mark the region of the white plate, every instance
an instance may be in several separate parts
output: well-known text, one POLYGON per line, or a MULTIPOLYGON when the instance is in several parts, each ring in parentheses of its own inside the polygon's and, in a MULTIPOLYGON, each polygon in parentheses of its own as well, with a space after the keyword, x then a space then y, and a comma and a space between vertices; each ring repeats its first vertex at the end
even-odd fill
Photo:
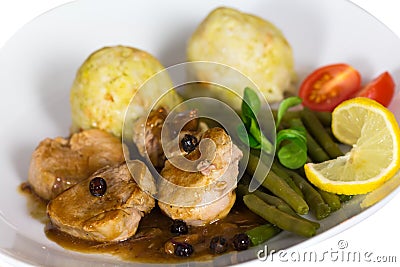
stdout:
MULTIPOLYGON (((26 179, 31 152, 42 138, 68 134, 70 124, 69 89, 77 68, 92 51, 107 45, 125 44, 143 49, 158 57, 165 66, 185 61, 185 47, 186 41, 199 22, 214 8, 221 5, 230 6, 261 16, 273 22, 283 31, 294 50, 297 70, 301 78, 317 66, 341 61, 349 63, 358 69, 365 78, 372 78, 387 69, 396 77, 400 77, 400 41, 394 34, 375 19, 349 2, 308 0, 299 1, 281 0, 261 0, 248 2, 240 1, 133 1, 116 1, 77 1, 53 10, 36 19, 21 29, 0 51, 0 82, 3 95, 0 115, 2 124, 0 158, 2 173, 0 181, 0 243, 1 259, 12 264, 73 266, 78 264, 82 266, 93 265, 100 261, 106 266, 117 263, 118 259, 108 257, 75 253, 63 249, 45 237, 42 224, 30 217, 27 212, 26 199, 17 192, 18 185, 26 179)), ((394 195, 391 195, 365 211, 356 208, 361 197, 323 222, 320 234, 306 241, 284 233, 269 244, 274 249, 311 245, 338 233, 364 219, 384 205, 394 195), (336 227, 337 221, 346 221, 336 227)), ((254 257, 255 250, 238 254, 238 260, 245 260, 254 257)), ((231 259, 230 255, 217 258, 217 264, 228 264, 231 259)), ((395 187, 399 179, 393 181, 395 187)), ((391 106, 398 106, 400 102, 391 106)))

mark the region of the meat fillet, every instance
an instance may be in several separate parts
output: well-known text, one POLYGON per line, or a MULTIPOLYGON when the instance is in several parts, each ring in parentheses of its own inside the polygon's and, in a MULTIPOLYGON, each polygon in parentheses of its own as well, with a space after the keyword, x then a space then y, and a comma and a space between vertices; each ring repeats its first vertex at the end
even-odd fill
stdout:
MULTIPOLYGON (((158 182, 159 198, 159 206, 163 212, 173 219, 181 219, 190 225, 203 225, 221 219, 227 215, 235 202, 235 195, 234 190, 236 187, 237 177, 239 173, 238 167, 238 163, 242 156, 242 152, 232 142, 230 138, 222 128, 215 127, 204 132, 202 139, 210 139, 215 145, 215 156, 211 162, 199 162, 198 171, 188 171, 172 164, 170 160, 167 161, 161 173, 162 179, 158 182)), ((198 146, 195 150, 186 156, 187 160, 195 161, 201 158, 200 150, 198 146)))
POLYGON ((156 186, 153 178, 145 164, 138 160, 134 160, 129 162, 101 169, 96 172, 88 178, 82 181, 60 194, 48 203, 47 212, 52 224, 60 230, 78 238, 102 242, 112 242, 123 241, 134 235, 141 219, 146 213, 150 212, 155 205, 154 195, 156 186), (91 180, 98 177, 103 178, 106 183, 106 190, 103 196, 95 196, 89 191, 91 180))
POLYGON ((52 199, 59 194, 84 179, 90 176, 92 173, 105 166, 123 162, 124 160, 123 148, 120 139, 104 131, 96 129, 91 129, 74 134, 68 139, 60 137, 53 139, 48 138, 42 141, 32 154, 28 177, 28 181, 35 193, 42 198, 46 200, 52 199))

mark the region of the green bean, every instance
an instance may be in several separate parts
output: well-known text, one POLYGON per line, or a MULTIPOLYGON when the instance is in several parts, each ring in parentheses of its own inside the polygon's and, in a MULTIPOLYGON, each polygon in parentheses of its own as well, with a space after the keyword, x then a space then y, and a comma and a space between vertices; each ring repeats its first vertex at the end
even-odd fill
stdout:
POLYGON ((305 197, 305 199, 310 208, 310 209, 314 214, 318 220, 325 218, 330 214, 331 210, 329 206, 324 201, 322 197, 317 190, 306 181, 302 176, 295 172, 290 170, 287 170, 287 171, 294 181, 299 187, 302 191, 305 197))
POLYGON ((242 184, 249 185, 251 181, 252 176, 251 178, 248 174, 249 173, 244 173, 241 179, 240 178, 240 183, 242 184))
POLYGON ((307 151, 313 162, 322 162, 330 159, 328 155, 325 152, 319 145, 315 140, 309 133, 307 129, 304 125, 300 119, 296 118, 289 120, 290 127, 304 127, 306 131, 307 145, 307 151))
POLYGON ((243 197, 245 195, 250 194, 254 194, 268 204, 273 206, 280 210, 281 211, 293 216, 294 216, 302 220, 305 220, 313 224, 317 230, 320 226, 319 223, 309 220, 300 216, 285 202, 279 198, 257 190, 251 193, 247 190, 248 186, 241 184, 239 184, 237 188, 237 193, 238 191, 239 196, 243 197))
MULTIPOLYGON (((301 116, 301 112, 299 111, 286 111, 286 112, 283 116, 281 120, 281 122, 287 122, 294 118, 300 118, 301 116)), ((275 120, 277 119, 277 115, 278 111, 276 110, 272 110, 273 116, 275 120)))
POLYGON ((313 224, 303 220, 297 218, 279 210, 276 208, 266 203, 254 194, 244 195, 243 200, 245 204, 250 210, 269 222, 284 230, 295 233, 302 236, 309 237, 316 235, 316 229, 313 224))
POLYGON ((325 130, 332 140, 332 141, 336 143, 340 143, 339 139, 338 141, 337 139, 334 135, 331 128, 325 128, 325 130))
POLYGON ((284 171, 283 171, 276 165, 280 165, 281 164, 276 161, 274 161, 271 167, 271 170, 281 178, 286 181, 287 184, 298 194, 303 198, 304 198, 303 194, 299 187, 295 184, 291 177, 284 171))
POLYGON ((353 195, 347 195, 339 194, 338 196, 339 198, 341 203, 343 203, 348 201, 353 198, 353 195))
POLYGON ((332 113, 330 112, 314 111, 314 113, 318 119, 324 127, 331 127, 332 119, 332 113))
POLYGON ((299 117, 295 117, 295 118, 290 119, 288 122, 290 126, 291 127, 295 128, 300 127, 304 127, 304 126, 300 118, 299 117))
POLYGON ((247 194, 249 194, 248 188, 248 184, 241 184, 241 183, 237 185, 236 192, 237 197, 242 197, 247 194))
POLYGON ((338 210, 341 206, 341 203, 339 198, 336 194, 317 189, 317 191, 318 191, 325 202, 326 203, 327 203, 331 210, 331 212, 338 210))
POLYGON ((301 113, 301 117, 304 124, 307 128, 310 133, 326 152, 331 158, 336 158, 343 155, 342 151, 339 148, 337 144, 333 142, 329 135, 325 130, 323 126, 314 113, 309 110, 308 108, 304 108, 301 113))
POLYGON ((331 159, 321 147, 309 133, 307 131, 307 145, 308 153, 313 162, 317 162, 317 163, 325 161, 331 159))
POLYGON ((268 240, 275 236, 282 231, 279 227, 278 227, 269 223, 268 224, 262 225, 249 230, 245 232, 249 237, 253 246, 256 246, 263 243, 268 240))
POLYGON ((267 175, 265 179, 261 185, 269 190, 274 194, 286 202, 296 213, 301 214, 307 214, 309 210, 309 207, 304 199, 300 196, 282 179, 277 175, 274 172, 270 171, 267 175))
MULTIPOLYGON (((249 153, 249 161, 247 164, 247 170, 250 175, 253 175, 256 170, 258 164, 263 164, 257 156, 253 153, 249 153)), ((302 195, 300 188, 295 184, 290 176, 286 175, 287 176, 281 176, 279 173, 278 176, 284 180, 294 191, 302 197, 303 197, 303 193, 302 195)))
MULTIPOLYGON (((304 199, 295 191, 290 186, 285 180, 277 175, 273 171, 269 171, 261 185, 271 191, 275 195, 282 199, 284 201, 299 214, 307 214, 309 210, 308 206, 304 199)), ((249 152, 249 160, 246 171, 251 175, 254 175, 255 170, 258 164, 263 164, 256 156, 249 152)))
POLYGON ((300 168, 295 171, 304 178, 306 179, 306 175, 305 172, 304 167, 300 168))
POLYGON ((258 196, 260 198, 267 203, 276 207, 279 209, 283 208, 282 212, 283 211, 292 212, 295 214, 295 213, 284 201, 277 197, 260 191, 258 189, 251 193, 248 190, 248 189, 247 185, 239 184, 238 183, 237 190, 239 192, 239 196, 243 196, 249 194, 254 194, 258 196))
POLYGON ((249 159, 247 164, 246 171, 249 175, 253 176, 259 163, 262 164, 259 159, 258 156, 254 155, 254 153, 250 152, 249 155, 249 159))
POLYGON ((262 192, 258 190, 257 190, 253 192, 253 193, 265 202, 270 205, 274 206, 280 210, 289 214, 293 214, 292 215, 296 214, 290 206, 285 202, 279 198, 262 192))
POLYGON ((269 195, 258 190, 257 190, 252 193, 254 194, 268 204, 274 206, 281 211, 282 211, 286 213, 302 220, 304 220, 314 225, 314 226, 317 230, 320 226, 321 225, 317 222, 312 221, 302 217, 295 212, 288 204, 279 198, 271 195, 269 195))

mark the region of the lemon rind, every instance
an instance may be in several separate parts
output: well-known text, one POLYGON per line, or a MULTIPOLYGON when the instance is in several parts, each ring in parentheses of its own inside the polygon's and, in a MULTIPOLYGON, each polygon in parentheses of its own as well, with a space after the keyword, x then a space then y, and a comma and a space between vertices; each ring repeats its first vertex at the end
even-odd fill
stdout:
POLYGON ((362 105, 365 108, 372 111, 377 114, 381 115, 384 119, 387 128, 390 132, 393 142, 393 158, 392 163, 382 170, 380 174, 363 181, 335 181, 327 179, 318 171, 313 167, 318 164, 309 163, 304 166, 305 172, 308 179, 312 184, 325 191, 340 194, 352 195, 357 194, 364 194, 372 191, 394 176, 399 169, 400 165, 400 152, 399 148, 400 140, 400 133, 398 124, 394 115, 388 110, 377 102, 367 98, 355 98, 342 103, 333 111, 332 130, 334 135, 342 142, 346 143, 337 131, 334 118, 336 113, 342 111, 339 109, 349 109, 353 107, 362 105))

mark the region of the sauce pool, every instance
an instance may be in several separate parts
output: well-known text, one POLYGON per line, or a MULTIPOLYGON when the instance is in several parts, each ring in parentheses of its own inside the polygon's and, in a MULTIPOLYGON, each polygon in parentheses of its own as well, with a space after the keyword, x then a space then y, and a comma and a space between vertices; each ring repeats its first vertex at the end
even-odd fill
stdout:
POLYGON ((196 227, 190 226, 188 235, 192 235, 200 237, 197 241, 191 244, 194 249, 194 253, 188 257, 180 257, 167 253, 164 245, 173 238, 175 239, 181 237, 171 233, 170 228, 173 221, 161 212, 159 208, 155 208, 141 220, 137 231, 135 235, 127 240, 122 242, 112 243, 102 243, 84 240, 73 237, 59 230, 51 224, 46 214, 46 202, 34 195, 29 187, 26 183, 21 185, 21 191, 28 196, 28 208, 31 216, 45 224, 45 233, 47 237, 65 249, 86 253, 110 254, 120 258, 125 261, 149 263, 159 263, 163 262, 168 263, 187 261, 202 261, 209 260, 221 254, 213 254, 209 247, 211 239, 216 236, 224 236, 229 242, 227 253, 233 251, 232 240, 233 236, 260 225, 265 224, 264 220, 250 211, 238 200, 226 218, 208 225, 196 227))

